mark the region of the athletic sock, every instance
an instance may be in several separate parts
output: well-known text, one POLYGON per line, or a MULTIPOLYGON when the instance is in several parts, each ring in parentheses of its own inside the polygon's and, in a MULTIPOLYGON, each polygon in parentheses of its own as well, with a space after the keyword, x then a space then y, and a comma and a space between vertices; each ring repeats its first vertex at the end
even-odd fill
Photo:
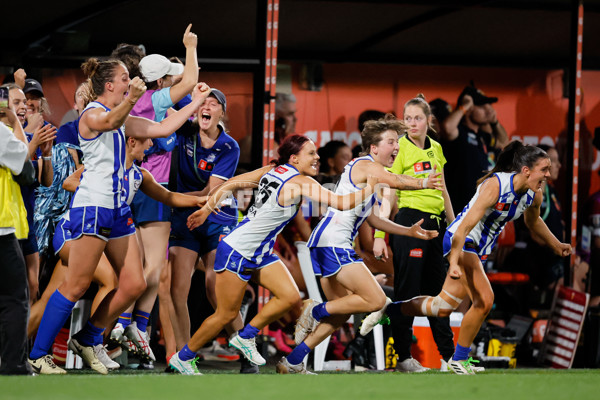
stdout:
POLYGON ((102 333, 104 332, 104 328, 100 328, 95 326, 88 320, 86 324, 83 329, 78 332, 74 335, 77 340, 81 345, 88 346, 94 346, 102 343, 102 333))
POLYGON ((393 318, 397 318, 403 315, 401 309, 401 307, 404 302, 402 301, 399 301, 391 303, 387 306, 385 313, 388 317, 393 318))
POLYGON ((75 303, 69 300, 56 290, 50 298, 47 304, 40 323, 34 345, 30 354, 30 359, 36 359, 48 354, 53 344, 58 333, 63 326, 70 315, 75 303))
POLYGON ((133 320, 137 323, 137 327, 140 331, 145 332, 148 324, 150 313, 144 312, 140 310, 134 310, 133 316, 133 320))
POLYGON ((118 320, 118 324, 119 323, 125 328, 132 323, 132 314, 130 313, 123 313, 119 316, 118 320))
POLYGON ((317 305, 313 307, 312 312, 312 316, 319 322, 322 318, 329 317, 331 314, 327 311, 326 306, 327 302, 325 302, 317 305))
POLYGON ((307 354, 309 354, 311 350, 305 343, 304 340, 303 342, 293 349, 293 350, 287 357, 287 361, 292 365, 296 365, 302 363, 307 354))
POLYGON ((253 338, 257 336, 260 330, 258 328, 254 327, 249 324, 247 324, 243 329, 238 332, 239 336, 244 339, 249 339, 253 338))
POLYGON ((197 357, 197 353, 193 351, 189 348, 187 344, 179 351, 179 356, 180 360, 184 361, 188 361, 193 359, 197 357))
POLYGON ((457 343, 455 352, 452 358, 453 360, 458 361, 467 360, 471 349, 470 347, 464 347, 458 344, 457 343))

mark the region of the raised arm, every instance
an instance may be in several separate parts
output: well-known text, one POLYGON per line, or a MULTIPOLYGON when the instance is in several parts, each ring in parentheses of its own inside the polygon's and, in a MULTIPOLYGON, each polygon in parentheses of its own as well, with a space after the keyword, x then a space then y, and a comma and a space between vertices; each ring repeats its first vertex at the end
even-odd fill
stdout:
POLYGON ((226 198, 232 194, 235 190, 249 188, 253 188, 257 187, 262 176, 272 169, 272 166, 266 166, 259 169, 243 174, 237 176, 230 179, 226 182, 219 186, 215 192, 211 194, 209 199, 203 207, 189 216, 187 224, 189 229, 193 229, 202 224, 211 213, 215 211, 220 203, 226 198))
POLYGON ((571 245, 569 244, 560 242, 549 229, 540 216, 540 209, 542 201, 542 194, 541 190, 537 190, 532 205, 524 211, 524 221, 527 227, 549 247, 558 255, 564 257, 570 255, 572 251, 571 245))
POLYGON ((142 117, 138 117, 130 116, 126 122, 126 131, 128 136, 139 138, 149 138, 166 137, 170 135, 178 129, 194 114, 210 93, 210 88, 204 83, 199 83, 194 89, 194 94, 192 102, 180 110, 171 114, 166 118, 160 122, 156 122, 142 117))
POLYGON ((172 192, 156 182, 154 178, 147 170, 142 168, 141 170, 143 178, 140 188, 144 193, 153 199, 169 206, 174 207, 200 207, 206 203, 207 198, 205 197, 193 196, 176 192, 172 192))
POLYGON ((462 273, 458 265, 458 261, 465 243, 466 237, 469 233, 481 219, 484 215, 487 209, 494 206, 497 202, 499 197, 499 184, 497 179, 487 179, 479 189, 479 196, 473 205, 460 222, 452 238, 451 251, 449 257, 449 274, 452 279, 459 279, 462 273))
POLYGON ((174 85, 170 89, 170 96, 173 103, 175 104, 193 90, 198 81, 198 74, 197 45, 197 35, 190 31, 192 26, 191 22, 185 32, 183 38, 183 43, 186 49, 186 56, 185 65, 181 81, 174 85))
POLYGON ((120 128, 128 118, 130 112, 138 100, 146 92, 146 86, 142 79, 135 77, 130 81, 129 88, 129 92, 123 101, 117 106, 109 111, 99 108, 92 109, 85 112, 81 115, 79 125, 79 131, 82 137, 86 139, 92 139, 97 136, 102 132, 105 132, 120 128))

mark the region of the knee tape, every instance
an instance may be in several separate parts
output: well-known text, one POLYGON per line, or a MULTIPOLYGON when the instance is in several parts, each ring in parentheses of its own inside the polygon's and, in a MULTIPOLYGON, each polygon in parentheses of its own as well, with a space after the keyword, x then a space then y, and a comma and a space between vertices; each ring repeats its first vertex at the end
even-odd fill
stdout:
MULTIPOLYGON (((438 295, 438 296, 426 298, 428 299, 422 303, 422 310, 423 315, 432 316, 438 316, 440 310, 453 310, 457 307, 454 307, 438 295), (429 312, 428 307, 430 310, 429 312)), ((458 302, 460 305, 461 300, 458 298, 458 302)), ((454 299, 454 296, 450 296, 454 299)))

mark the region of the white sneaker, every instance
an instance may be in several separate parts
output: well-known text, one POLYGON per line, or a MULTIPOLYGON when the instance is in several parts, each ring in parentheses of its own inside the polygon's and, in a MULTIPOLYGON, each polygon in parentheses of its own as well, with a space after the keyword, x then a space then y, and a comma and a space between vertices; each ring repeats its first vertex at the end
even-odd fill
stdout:
POLYGON ((121 344, 125 338, 124 337, 124 328, 122 324, 121 323, 117 323, 112 330, 110 334, 110 340, 118 344, 121 344))
POLYGON ((228 349, 224 348, 220 345, 218 341, 214 340, 210 347, 203 348, 198 351, 199 355, 200 353, 206 361, 217 361, 228 362, 237 361, 241 358, 238 353, 232 349, 228 349))
MULTIPOLYGON (((440 371, 445 372, 453 371, 451 370, 453 369, 449 368, 448 364, 445 360, 441 359, 441 364, 440 371)), ((481 366, 476 366, 472 364, 471 363, 471 368, 473 372, 478 373, 485 372, 485 367, 481 366)))
POLYGON ((229 342, 229 346, 234 347, 238 350, 251 362, 259 366, 266 364, 266 361, 258 351, 256 347, 255 338, 247 339, 241 338, 238 332, 229 342))
POLYGON ((449 372, 450 370, 447 363, 444 359, 440 359, 441 363, 440 371, 443 372, 449 372))
POLYGON ((183 375, 203 375, 199 371, 196 364, 197 357, 193 359, 186 361, 182 361, 179 357, 179 351, 170 358, 169 362, 169 366, 173 370, 183 375))
POLYGON ((387 298, 384 306, 381 310, 373 312, 363 319, 360 329, 360 335, 365 336, 378 324, 385 319, 385 312, 388 306, 393 301, 389 298, 387 298))
POLYGON ((447 362, 449 370, 457 374, 462 375, 475 375, 476 372, 473 368, 472 362, 477 361, 470 358, 467 360, 461 360, 457 361, 452 358, 447 362))
POLYGON ((81 345, 73 336, 68 342, 68 348, 73 351, 76 355, 80 356, 86 365, 87 365, 94 370, 104 375, 108 374, 108 371, 104 364, 99 360, 94 346, 87 346, 81 345))
POLYGON ((93 347, 97 357, 100 361, 109 371, 111 370, 115 370, 120 368, 120 364, 119 364, 111 359, 107 353, 106 347, 102 344, 99 344, 93 347))
POLYGON ((153 361, 156 361, 155 357, 149 343, 147 332, 143 332, 137 328, 137 324, 135 321, 128 325, 125 329, 124 335, 133 342, 138 349, 139 350, 139 354, 148 358, 153 361))
POLYGON ((414 373, 419 373, 424 372, 429 370, 429 368, 424 367, 414 358, 411 357, 397 363, 396 367, 396 371, 414 373))
POLYGON ((303 342, 308 335, 315 329, 319 322, 313 317, 312 312, 313 308, 320 303, 312 299, 308 299, 303 301, 303 306, 301 315, 298 319, 295 328, 294 338, 296 345, 298 345, 303 342))
POLYGON ((47 375, 56 374, 67 374, 67 371, 59 367, 55 364, 51 355, 46 355, 36 359, 29 359, 28 357, 28 362, 31 366, 34 372, 38 374, 49 374, 47 375))
POLYGON ((289 363, 286 357, 282 357, 282 359, 277 363, 276 368, 276 372, 280 374, 299 374, 314 375, 318 374, 311 372, 306 369, 304 363, 302 362, 296 365, 293 365, 289 363))

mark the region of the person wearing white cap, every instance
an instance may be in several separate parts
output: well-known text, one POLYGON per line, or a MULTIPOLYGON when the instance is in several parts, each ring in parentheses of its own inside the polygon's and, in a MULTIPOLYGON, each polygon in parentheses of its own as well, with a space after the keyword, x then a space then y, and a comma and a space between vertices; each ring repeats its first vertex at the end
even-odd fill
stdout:
MULTIPOLYGON (((129 339, 150 359, 154 359, 146 334, 148 318, 156 299, 161 271, 166 265, 167 246, 171 224, 171 208, 147 196, 140 191, 135 196, 131 206, 137 233, 144 257, 144 265, 147 289, 137 302, 121 315, 120 321, 131 321, 132 324, 118 323, 111 333, 111 338, 118 342, 129 339)), ((166 57, 155 53, 144 57, 139 61, 139 69, 148 89, 135 105, 130 114, 134 116, 141 116, 159 122, 166 117, 167 110, 191 92, 198 82, 197 35, 191 32, 192 24, 188 24, 183 37, 183 43, 186 49, 186 64, 171 63, 166 57), (173 85, 173 76, 182 74, 182 80, 173 85)), ((149 171, 157 182, 165 187, 168 183, 171 163, 171 151, 175 148, 176 138, 174 133, 168 137, 153 139, 153 146, 146 152, 147 160, 141 166, 149 171)))

